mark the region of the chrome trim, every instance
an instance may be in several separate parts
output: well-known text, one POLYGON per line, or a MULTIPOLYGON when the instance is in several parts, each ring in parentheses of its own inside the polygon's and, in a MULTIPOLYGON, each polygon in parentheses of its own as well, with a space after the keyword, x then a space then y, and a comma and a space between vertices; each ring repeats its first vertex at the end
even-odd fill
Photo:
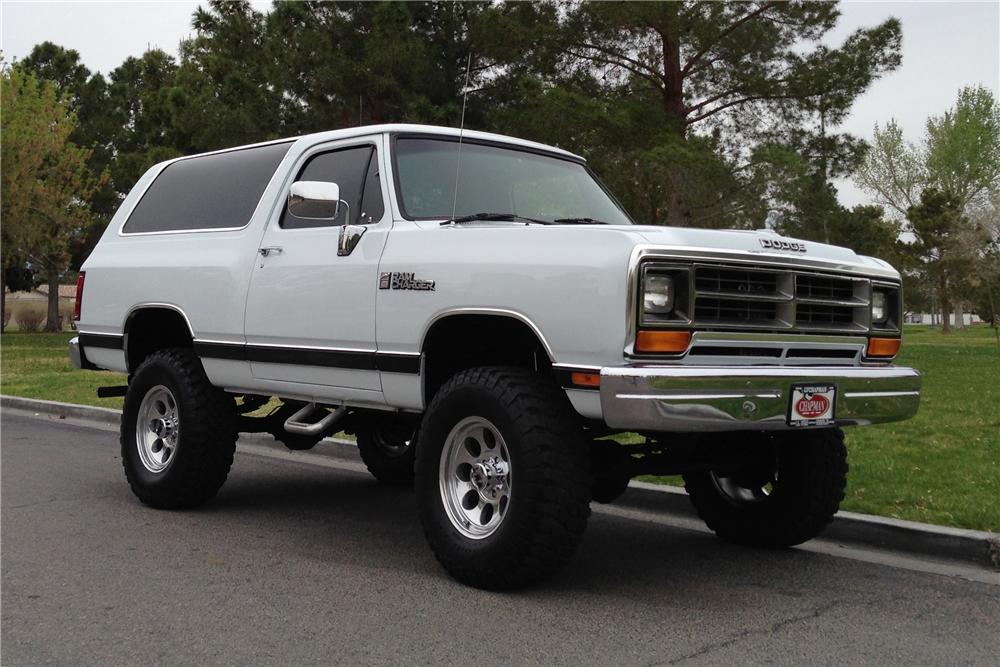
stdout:
POLYGON ((152 236, 159 235, 239 231, 246 229, 253 221, 257 214, 271 184, 275 177, 281 170, 281 166, 299 139, 287 138, 262 142, 175 158, 158 164, 159 169, 139 195, 125 216, 116 234, 120 237, 152 236), (221 228, 205 228, 181 230, 168 230, 152 232, 137 232, 125 233, 124 229, 135 208, 162 173, 169 166, 180 161, 277 144, 290 143, 289 150, 278 164, 275 170, 264 189, 258 202, 246 223, 242 226, 221 228))
POLYGON ((600 372, 603 367, 594 365, 563 363, 551 363, 551 368, 559 370, 571 370, 575 372, 585 372, 587 371, 600 372))
MULTIPOLYGON (((252 342, 248 341, 245 345, 252 347, 264 347, 303 350, 313 350, 352 353, 372 354, 380 351, 373 348, 350 348, 306 345, 298 345, 252 342)), ((242 346, 244 343, 234 343, 242 346)), ((200 342, 210 342, 201 340, 200 342)))
POLYGON ((845 393, 845 398, 871 398, 894 397, 919 396, 919 391, 878 391, 874 392, 855 392, 845 393))
POLYGON ((908 419, 916 413, 919 405, 920 374, 913 369, 898 367, 748 367, 626 366, 604 368, 601 373, 600 397, 604 420, 610 428, 625 430, 675 432, 703 432, 796 429, 787 424, 791 385, 800 383, 837 385, 835 423, 840 426, 870 424, 908 419))
POLYGON ((683 356, 673 361, 656 361, 656 363, 671 363, 694 366, 730 366, 737 369, 752 365, 789 366, 823 365, 856 366, 861 364, 868 342, 867 336, 778 333, 697 331, 693 335, 688 348, 683 356), (731 348, 736 352, 732 355, 717 354, 709 355, 697 355, 697 347, 731 348), (739 352, 747 348, 760 348, 778 351, 777 355, 749 355, 739 352), (828 355, 823 355, 824 351, 835 351, 850 352, 852 356, 839 358, 836 362, 828 355), (801 355, 810 352, 818 353, 814 355, 801 355))
MULTIPOLYGON (((421 357, 421 352, 407 352, 383 349, 312 346, 265 343, 248 343, 244 340, 238 341, 232 341, 202 338, 195 338, 192 342, 199 343, 239 346, 267 347, 278 348, 315 350, 352 353, 379 354, 413 357, 421 357)), ((601 367, 594 367, 598 370, 601 367)))
POLYGON ((313 220, 334 221, 338 215, 341 203, 340 190, 338 184, 332 182, 299 180, 291 183, 286 199, 286 209, 290 215, 296 218, 307 220, 313 220), (302 208, 318 204, 332 205, 332 214, 326 216, 318 216, 304 215, 302 208))
MULTIPOLYGON (((829 272, 849 277, 858 277, 874 281, 880 279, 896 284, 901 280, 899 273, 892 268, 865 267, 822 258, 795 256, 779 253, 724 250, 692 246, 672 246, 656 244, 641 244, 634 247, 627 263, 625 312, 626 332, 624 352, 628 358, 636 355, 634 345, 640 317, 638 302, 641 280, 640 269, 643 261, 653 259, 674 262, 678 267, 693 270, 695 264, 700 261, 734 264, 747 264, 749 268, 775 268, 789 271, 816 270, 829 272)), ((843 332, 847 335, 853 332, 843 332)))
POLYGON ((172 310, 180 314, 184 320, 193 339, 194 335, 193 327, 190 320, 184 311, 178 306, 174 304, 162 302, 146 302, 134 305, 127 311, 122 328, 123 335, 127 330, 129 321, 139 310, 153 308, 164 308, 172 310))
POLYGON ((379 354, 394 355, 403 356, 418 357, 422 356, 420 352, 408 352, 389 350, 383 349, 379 349, 375 351, 379 354))
POLYGON ((83 369, 83 365, 80 345, 78 336, 74 336, 68 343, 68 352, 71 363, 77 369, 83 369))
POLYGON ((445 310, 435 314, 426 324, 419 345, 419 349, 423 350, 427 334, 438 321, 447 317, 455 315, 488 315, 512 317, 527 325, 533 332, 542 344, 545 351, 551 363, 555 361, 555 357, 548 342, 537 325, 525 315, 516 311, 499 308, 482 308, 460 307, 445 310))
POLYGON ((359 243, 367 228, 365 225, 344 225, 340 227, 338 239, 338 247, 337 256, 346 256, 350 255, 359 243))

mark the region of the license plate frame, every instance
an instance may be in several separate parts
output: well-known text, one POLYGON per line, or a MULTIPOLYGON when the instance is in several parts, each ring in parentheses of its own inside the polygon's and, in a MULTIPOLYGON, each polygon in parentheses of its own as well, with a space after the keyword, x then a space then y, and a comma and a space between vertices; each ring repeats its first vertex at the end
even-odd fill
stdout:
POLYGON ((788 409, 786 419, 787 424, 792 427, 823 426, 835 423, 837 386, 833 383, 820 382, 818 383, 795 383, 790 386, 788 409))

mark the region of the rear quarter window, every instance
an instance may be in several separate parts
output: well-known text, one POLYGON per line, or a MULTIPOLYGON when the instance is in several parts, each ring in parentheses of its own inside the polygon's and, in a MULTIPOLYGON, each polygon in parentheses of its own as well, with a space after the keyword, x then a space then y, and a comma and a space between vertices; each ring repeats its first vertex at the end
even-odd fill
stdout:
POLYGON ((156 178, 143 195, 123 227, 123 233, 138 233, 235 228, 243 227, 248 223, 267 185, 292 142, 269 145, 183 159, 168 165, 156 178))

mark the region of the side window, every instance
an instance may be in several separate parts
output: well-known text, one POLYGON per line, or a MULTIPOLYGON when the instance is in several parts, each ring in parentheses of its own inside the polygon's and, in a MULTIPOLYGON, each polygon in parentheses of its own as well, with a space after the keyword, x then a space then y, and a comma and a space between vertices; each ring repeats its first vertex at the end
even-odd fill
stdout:
POLYGON ((361 204, 361 214, 358 220, 360 224, 378 223, 384 215, 384 204, 382 195, 380 175, 380 166, 377 151, 373 151, 370 159, 364 187, 364 191, 361 204))
POLYGON ((249 222, 269 181, 292 143, 286 142, 183 159, 169 165, 158 175, 137 204, 123 227, 123 233, 137 233, 235 228, 243 227, 249 222))
POLYGON ((343 203, 335 220, 314 220, 298 218, 288 212, 287 207, 283 210, 280 224, 282 228, 293 229, 338 226, 368 221, 368 212, 362 221, 363 210, 367 204, 365 197, 373 187, 378 194, 379 204, 379 213, 377 217, 371 215, 375 221, 381 217, 381 196, 377 180, 377 167, 375 171, 375 186, 366 186, 366 177, 372 173, 371 165, 376 163, 374 146, 366 145, 317 154, 309 159, 296 177, 296 182, 301 180, 333 182, 339 186, 341 198, 343 203))

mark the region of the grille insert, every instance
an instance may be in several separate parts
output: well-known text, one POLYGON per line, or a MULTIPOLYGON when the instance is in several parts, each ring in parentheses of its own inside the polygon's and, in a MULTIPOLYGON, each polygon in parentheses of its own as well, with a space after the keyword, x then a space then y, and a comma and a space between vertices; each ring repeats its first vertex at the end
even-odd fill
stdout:
POLYGON ((692 308, 689 325, 717 330, 734 329, 817 332, 866 333, 870 326, 869 304, 871 291, 871 280, 858 277, 792 270, 707 264, 696 264, 690 271, 690 304, 692 308))
POLYGON ((780 296, 779 287, 779 274, 771 272, 715 267, 699 267, 695 274, 695 288, 697 292, 750 297, 780 296))

